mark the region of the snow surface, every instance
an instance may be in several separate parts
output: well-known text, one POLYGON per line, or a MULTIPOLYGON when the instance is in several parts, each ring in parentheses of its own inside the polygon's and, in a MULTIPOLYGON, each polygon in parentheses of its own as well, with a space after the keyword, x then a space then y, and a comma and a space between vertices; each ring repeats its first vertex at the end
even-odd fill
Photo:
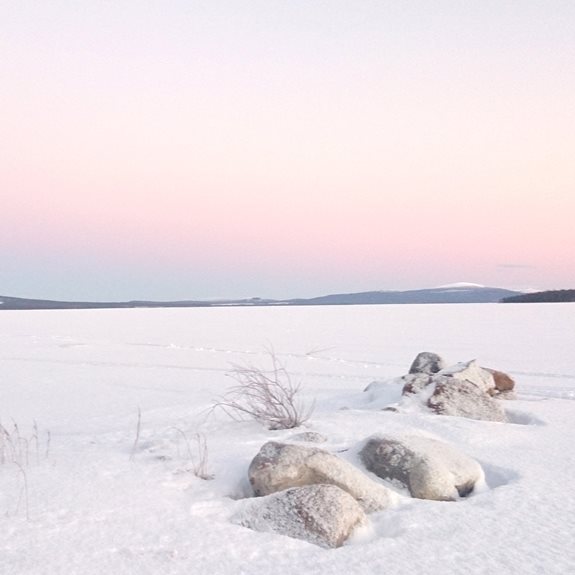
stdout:
MULTIPOLYGON (((19 468, 8 450, 0 464, 0 574, 5 575, 51 574, 326 574, 383 573, 468 574, 472 573, 575 574, 575 486, 575 304, 433 305, 25 311, 0 312, 0 422, 17 440, 19 468), (322 447, 359 466, 358 448, 372 434, 418 434, 450 443, 482 464, 489 488, 457 502, 423 501, 404 497, 395 508, 369 515, 370 526, 361 529, 343 548, 329 550, 285 536, 249 530, 230 521, 250 492, 246 471, 252 458, 267 440, 288 440, 295 430, 269 431, 254 422, 235 422, 221 413, 208 414, 210 403, 234 382, 226 375, 232 362, 266 366, 265 347, 272 346, 289 371, 303 382, 305 399, 317 401, 315 412, 302 431, 320 432, 329 439, 322 447), (518 400, 504 403, 510 423, 496 423, 414 412, 396 413, 385 411, 362 390, 372 381, 403 376, 419 351, 436 351, 450 363, 475 359, 481 364, 510 373, 517 382, 518 400), (192 474, 199 455, 195 432, 207 439, 209 482, 192 474), (141 412, 140 433, 137 439, 138 408, 141 412)), ((399 398, 393 383, 384 385, 391 403, 399 398)))

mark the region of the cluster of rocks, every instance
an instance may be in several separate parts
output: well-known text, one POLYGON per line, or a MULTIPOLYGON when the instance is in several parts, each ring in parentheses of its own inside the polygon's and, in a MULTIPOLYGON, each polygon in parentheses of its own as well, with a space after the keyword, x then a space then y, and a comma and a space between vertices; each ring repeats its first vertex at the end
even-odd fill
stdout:
MULTIPOLYGON (((358 454, 363 469, 332 453, 309 443, 322 443, 327 439, 316 432, 304 432, 291 437, 297 443, 271 441, 263 445, 249 466, 248 475, 255 499, 248 499, 234 518, 235 523, 260 531, 277 533, 304 540, 327 548, 340 547, 359 526, 367 525, 367 514, 384 510, 396 505, 407 495, 415 498, 442 501, 455 501, 485 487, 485 476, 480 464, 451 445, 423 435, 386 436, 377 434, 363 442, 358 454), (385 480, 399 492, 381 483, 367 472, 385 480)), ((407 374, 397 380, 402 386, 402 400, 391 409, 401 411, 402 402, 415 402, 433 413, 502 422, 507 420, 499 398, 511 398, 515 383, 506 373, 479 366, 475 360, 450 366, 436 353, 423 352, 416 357, 407 374)))
MULTIPOLYGON (((263 445, 251 463, 248 472, 250 483, 257 498, 250 500, 234 518, 235 522, 255 530, 273 532, 308 541, 327 548, 339 547, 346 541, 357 527, 367 524, 367 514, 396 506, 404 496, 374 479, 358 467, 332 453, 316 447, 271 441, 263 445)), ((483 470, 477 462, 449 445, 431 438, 416 436, 392 437, 374 436, 365 441, 358 455, 366 469, 416 498, 446 501, 453 501, 468 494, 485 483, 483 470)))
POLYGON ((480 420, 502 422, 506 421, 506 415, 502 405, 498 399, 513 399, 515 382, 508 374, 489 368, 482 367, 474 360, 450 366, 437 354, 423 351, 415 358, 408 373, 399 379, 399 383, 403 385, 402 394, 405 400, 388 409, 400 411, 402 406, 415 402, 437 414, 463 417, 480 420))

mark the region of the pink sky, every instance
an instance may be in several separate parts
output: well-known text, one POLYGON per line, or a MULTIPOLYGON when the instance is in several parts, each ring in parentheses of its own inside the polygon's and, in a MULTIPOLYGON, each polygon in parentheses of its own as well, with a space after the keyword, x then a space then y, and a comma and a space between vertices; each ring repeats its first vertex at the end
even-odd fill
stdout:
POLYGON ((452 1, 372 2, 188 1, 124 3, 77 3, 36 1, 0 5, 1 90, 0 193, 3 220, 0 229, 0 294, 68 299, 199 298, 230 296, 297 297, 333 292, 417 288, 462 281, 516 288, 575 288, 575 106, 575 4, 567 1, 458 3, 452 1))

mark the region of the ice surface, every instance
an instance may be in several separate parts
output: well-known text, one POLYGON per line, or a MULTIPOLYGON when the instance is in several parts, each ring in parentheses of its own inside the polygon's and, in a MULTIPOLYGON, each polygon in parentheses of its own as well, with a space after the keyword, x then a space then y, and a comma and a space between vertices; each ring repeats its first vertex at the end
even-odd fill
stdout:
POLYGON ((557 574, 575 573, 575 498, 573 494, 575 427, 575 304, 481 304, 458 305, 30 311, 0 312, 0 422, 13 433, 14 421, 18 424, 23 472, 10 460, 0 464, 0 571, 1 575, 218 574, 385 573, 468 574, 480 573, 557 574), (299 540, 243 528, 230 522, 250 494, 246 468, 262 444, 270 440, 287 441, 294 431, 269 431, 254 423, 229 421, 223 414, 207 415, 211 401, 234 383, 226 375, 231 363, 265 364, 265 347, 271 344, 292 374, 303 382, 305 398, 317 400, 314 415, 302 431, 315 431, 329 438, 322 447, 357 465, 356 446, 374 433, 397 435, 416 433, 451 443, 481 463, 489 489, 455 503, 403 499, 398 507, 370 515, 370 528, 338 550, 326 550, 299 540), (504 403, 511 422, 503 424, 421 413, 389 413, 362 391, 373 380, 388 380, 405 374, 417 352, 428 348, 450 359, 469 358, 509 373, 517 382, 518 401, 504 403), (201 452, 196 436, 199 431, 208 441, 208 470, 216 478, 205 482, 193 474, 201 452), (141 411, 140 434, 136 443, 138 407, 141 411))

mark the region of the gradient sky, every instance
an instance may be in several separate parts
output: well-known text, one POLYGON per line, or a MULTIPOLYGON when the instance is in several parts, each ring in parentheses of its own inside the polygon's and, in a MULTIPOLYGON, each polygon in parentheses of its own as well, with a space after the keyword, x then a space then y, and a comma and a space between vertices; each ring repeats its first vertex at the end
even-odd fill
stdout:
POLYGON ((254 296, 301 297, 337 292, 418 288, 463 281, 506 287, 550 289, 575 287, 575 3, 571 0, 433 0, 148 0, 128 1, 0 0, 0 295, 62 299, 173 299, 254 296))

